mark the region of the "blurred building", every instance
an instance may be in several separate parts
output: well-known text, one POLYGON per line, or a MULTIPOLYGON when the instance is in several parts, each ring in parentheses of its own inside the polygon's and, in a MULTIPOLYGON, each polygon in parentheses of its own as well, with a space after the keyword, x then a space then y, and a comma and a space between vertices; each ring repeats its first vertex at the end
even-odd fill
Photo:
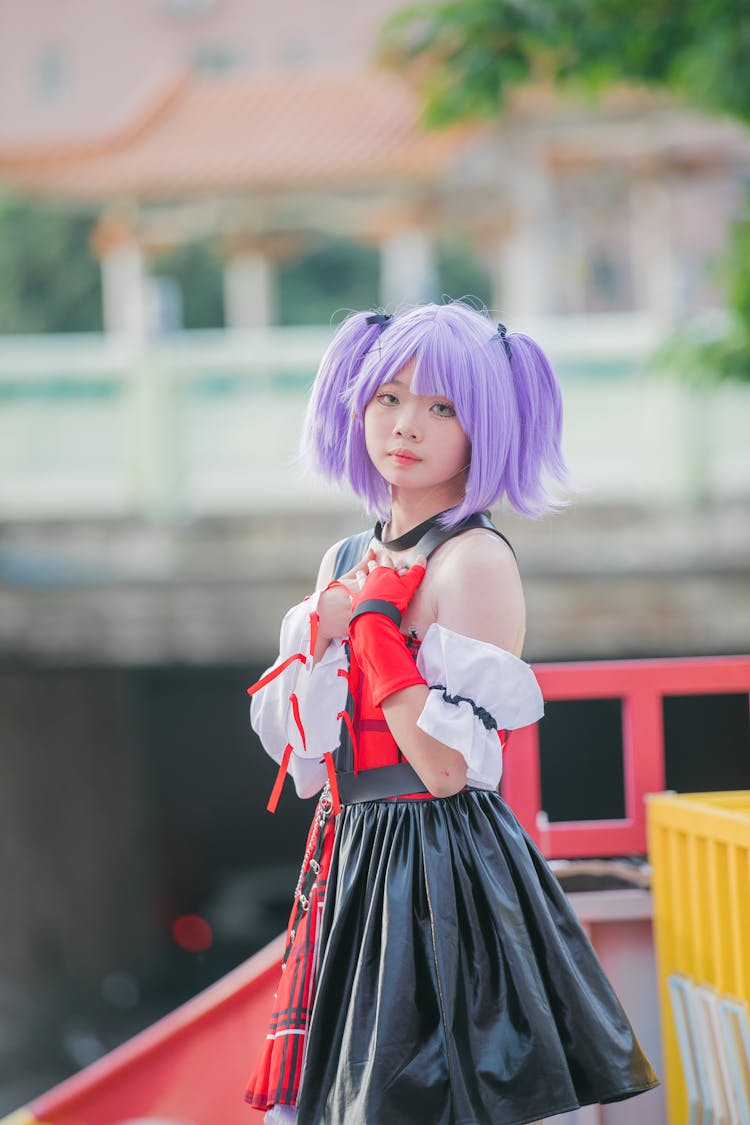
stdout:
MULTIPOLYGON (((4 342, 0 348, 0 513, 16 525, 10 573, 23 573, 29 555, 61 551, 60 574, 107 575, 110 582, 168 580, 191 552, 166 543, 162 531, 123 532, 116 567, 102 557, 99 531, 82 532, 71 555, 72 529, 22 531, 28 519, 187 521, 258 516, 251 540, 268 540, 268 515, 316 512, 323 528, 296 553, 299 579, 314 571, 317 551, 354 505, 292 469, 306 392, 331 328, 303 326, 308 311, 289 299, 280 313, 279 286, 334 243, 354 276, 368 275, 356 296, 384 304, 467 293, 485 299, 511 328, 526 329, 542 341, 565 385, 566 445, 580 488, 578 508, 624 509, 628 566, 691 569, 704 557, 701 537, 694 534, 695 504, 724 506, 716 552, 735 575, 745 552, 744 523, 733 514, 748 498, 747 397, 736 386, 707 393, 648 377, 650 359, 659 344, 687 318, 711 312, 719 302, 714 268, 750 177, 750 134, 735 123, 694 114, 663 96, 617 89, 597 106, 534 88, 516 96, 502 120, 427 133, 420 125, 418 96, 401 76, 377 64, 378 30, 401 0, 270 6, 255 0, 71 0, 59 5, 3 0, 0 11, 0 184, 83 211, 96 219, 92 241, 101 265, 105 337, 4 342), (158 273, 164 250, 200 241, 221 264, 224 331, 180 334, 184 297, 158 273), (665 509, 682 522, 678 532, 653 544, 653 522, 665 509), (450 266, 450 248, 462 247, 462 269, 450 266)), ((627 613, 634 634, 625 642, 563 597, 554 609, 577 627, 553 629, 547 600, 536 655, 565 655, 560 637, 570 635, 568 654, 652 651, 651 613, 627 613)), ((664 650, 678 651, 704 636, 707 648, 738 647, 745 617, 731 609, 709 636, 678 611, 654 633, 664 650)), ((627 564, 573 532, 570 521, 558 532, 570 573, 627 564)), ((261 601, 254 653, 265 652, 284 593, 261 601)), ((128 641, 133 656, 155 651, 145 619, 140 641, 128 641)), ((537 565, 532 547, 528 570, 541 582, 547 564, 544 545, 537 565)), ((326 326, 342 307, 321 300, 319 323, 326 326)), ((102 655, 125 643, 117 629, 110 645, 98 629, 102 655)), ((214 638, 207 648, 229 657, 234 645, 214 638)), ((30 646, 46 645, 23 612, 30 646)), ((232 624, 214 612, 217 635, 229 637, 232 624)), ((228 557, 218 534, 219 563, 228 557)))
POLYGON ((330 240, 344 240, 374 249, 379 263, 379 300, 385 304, 441 295, 440 253, 451 242, 467 245, 486 284, 485 298, 512 323, 546 315, 644 311, 666 323, 718 303, 711 265, 724 246, 750 167, 750 138, 739 125, 698 116, 652 95, 617 90, 603 106, 563 100, 545 90, 522 95, 498 125, 467 126, 427 134, 420 126, 418 98, 400 76, 375 65, 379 26, 401 4, 386 0, 349 5, 329 0, 318 8, 244 0, 102 0, 95 5, 76 0, 55 7, 5 0, 0 45, 0 183, 60 199, 100 215, 94 243, 101 265, 106 329, 138 337, 171 322, 164 291, 149 279, 149 263, 167 248, 198 238, 209 239, 223 266, 226 327, 261 327, 278 321, 277 275, 330 240))

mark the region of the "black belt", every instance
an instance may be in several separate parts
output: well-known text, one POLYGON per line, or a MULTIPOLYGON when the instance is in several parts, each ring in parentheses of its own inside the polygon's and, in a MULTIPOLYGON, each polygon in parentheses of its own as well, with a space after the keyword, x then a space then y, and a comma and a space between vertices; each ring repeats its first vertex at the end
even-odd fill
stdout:
POLYGON ((421 794, 429 792, 411 765, 407 761, 392 765, 365 769, 356 774, 352 772, 338 773, 337 778, 339 794, 342 804, 350 804, 416 793, 421 794))

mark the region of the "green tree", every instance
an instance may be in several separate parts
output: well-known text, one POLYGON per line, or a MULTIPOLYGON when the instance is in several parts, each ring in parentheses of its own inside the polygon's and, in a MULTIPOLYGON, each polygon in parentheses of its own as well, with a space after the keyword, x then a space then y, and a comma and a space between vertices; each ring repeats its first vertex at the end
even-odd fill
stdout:
POLYGON ((99 266, 89 247, 89 238, 94 218, 70 213, 60 206, 45 202, 30 201, 15 195, 0 195, 0 333, 76 332, 101 330, 102 321, 99 266))
MULTIPOLYGON (((0 334, 15 334, 102 331, 101 277, 99 264, 90 247, 90 237, 97 217, 71 210, 59 202, 33 199, 13 194, 0 195, 0 334)), ((221 327, 223 323, 222 286, 221 268, 210 246, 201 242, 181 245, 151 262, 151 272, 175 281, 180 290, 184 325, 192 328, 221 327)))
POLYGON ((198 241, 183 244, 173 248, 153 260, 149 265, 150 272, 157 276, 171 279, 179 288, 181 301, 182 327, 193 329, 220 328, 224 326, 222 267, 210 243, 198 241))
MULTIPOLYGON (((514 90, 530 83, 553 82, 565 89, 584 89, 594 94, 615 83, 629 82, 668 92, 702 110, 734 116, 750 125, 750 4, 745 0, 450 0, 409 6, 389 20, 382 35, 385 60, 412 75, 422 93, 425 123, 437 127, 474 117, 498 117, 514 90)), ((731 321, 725 336, 708 342, 694 342, 695 367, 709 368, 714 376, 750 379, 750 284, 747 267, 750 258, 750 199, 744 217, 738 221, 730 239, 731 248, 722 267, 731 321)))
POLYGON ((379 266, 377 251, 372 247, 343 240, 320 244, 310 249, 306 255, 297 260, 285 263, 279 269, 279 312, 281 325, 327 324, 335 310, 365 308, 378 304, 379 266))
MULTIPOLYGON (((279 293, 280 321, 281 325, 328 324, 337 310, 362 309, 379 305, 380 265, 378 250, 374 247, 343 240, 337 240, 316 246, 302 258, 283 264, 279 272, 279 293)), ((452 237, 437 242, 437 291, 431 295, 438 300, 441 293, 472 296, 481 301, 489 301, 491 288, 487 273, 473 248, 460 238, 452 237)))
POLYGON ((412 70, 421 82, 428 122, 441 125, 470 116, 495 115, 502 110, 509 92, 531 81, 550 81, 598 88, 614 82, 633 81, 656 87, 666 87, 703 109, 732 114, 750 122, 750 6, 746 0, 454 0, 409 6, 389 20, 382 34, 386 59, 412 70))
POLYGON ((454 297, 464 297, 490 306, 492 289, 489 275, 475 248, 465 240, 455 236, 439 240, 437 244, 437 265, 441 293, 449 294, 454 297))

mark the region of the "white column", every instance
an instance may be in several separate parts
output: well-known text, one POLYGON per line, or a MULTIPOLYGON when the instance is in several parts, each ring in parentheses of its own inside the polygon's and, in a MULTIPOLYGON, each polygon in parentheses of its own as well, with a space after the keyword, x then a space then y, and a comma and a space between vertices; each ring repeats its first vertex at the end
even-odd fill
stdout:
POLYGON ((417 227, 405 227, 383 239, 380 248, 381 259, 380 300, 385 307, 393 307, 400 304, 432 299, 437 296, 437 267, 433 240, 427 232, 417 227))
POLYGON ((272 260, 261 252, 253 250, 234 255, 224 263, 224 303, 225 323, 227 328, 251 328, 272 326, 276 320, 276 277, 272 260))
POLYGON ((101 253, 100 260, 102 287, 103 321, 106 332, 140 342, 144 341, 148 333, 149 309, 148 281, 143 253, 136 241, 118 242, 101 253))
POLYGON ((521 142, 504 169, 507 178, 505 184, 508 200, 508 226, 505 233, 497 239, 492 260, 488 261, 493 286, 492 299, 493 310, 511 329, 517 322, 535 318, 553 310, 555 278, 555 261, 549 239, 550 220, 553 204, 549 175, 541 160, 523 150, 521 142))
POLYGON ((672 230, 672 203, 670 185, 665 177, 651 176, 633 180, 630 199, 631 250, 636 304, 639 310, 650 313, 670 324, 674 322, 683 310, 684 304, 680 272, 672 230))

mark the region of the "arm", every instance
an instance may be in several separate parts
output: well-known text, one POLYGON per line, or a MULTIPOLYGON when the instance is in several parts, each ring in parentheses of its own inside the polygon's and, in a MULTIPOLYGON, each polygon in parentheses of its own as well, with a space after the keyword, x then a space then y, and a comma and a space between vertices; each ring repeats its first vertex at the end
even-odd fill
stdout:
MULTIPOLYGON (((501 769, 501 749, 495 728, 486 729, 467 705, 456 707, 444 702, 439 693, 429 690, 429 682, 447 683, 444 672, 429 673, 441 664, 441 644, 468 644, 470 660, 486 666, 488 657, 500 661, 502 679, 505 665, 510 665, 510 675, 532 676, 529 669, 511 653, 522 642, 524 617, 523 595, 514 558, 505 544, 494 536, 467 536, 437 558, 433 584, 437 622, 442 630, 430 637, 423 649, 429 658, 425 666, 427 682, 415 683, 386 696, 381 703, 387 723, 400 748, 430 792, 437 796, 450 796, 466 785, 469 761, 478 773, 468 779, 496 785, 501 769), (447 731, 461 751, 434 737, 430 730, 447 731)), ((501 725, 513 726, 513 720, 501 725)))
MULTIPOLYGON (((282 621, 278 658, 258 683, 266 681, 265 686, 254 685, 248 690, 252 697, 250 711, 251 723, 269 756, 276 762, 286 761, 299 797, 313 796, 321 787, 328 776, 322 756, 338 745, 339 725, 335 718, 346 697, 346 684, 337 672, 346 665, 343 647, 330 644, 331 636, 321 637, 321 619, 330 627, 330 610, 320 605, 322 595, 318 589, 312 596, 289 610, 282 621)), ((320 570, 319 578, 332 569, 339 544, 335 544, 325 555, 320 570)))
MULTIPOLYGON (((264 674, 265 686, 252 688, 251 723, 269 756, 281 764, 289 747, 288 768, 300 797, 316 794, 326 780, 327 772, 323 757, 338 747, 340 726, 337 716, 346 703, 347 682, 339 673, 346 667, 346 655, 340 639, 347 635, 351 610, 351 597, 346 583, 354 584, 353 575, 343 577, 341 585, 327 589, 340 545, 336 543, 326 553, 322 561, 314 595, 288 611, 282 623, 279 655, 273 666, 264 674)), ((368 565, 366 560, 356 568, 368 565)))
POLYGON ((381 704, 387 724, 399 747, 430 793, 437 797, 448 797, 458 792, 466 785, 467 773, 467 763, 461 754, 420 729, 417 725, 417 720, 423 711, 430 692, 426 685, 414 685, 395 693, 381 704))

